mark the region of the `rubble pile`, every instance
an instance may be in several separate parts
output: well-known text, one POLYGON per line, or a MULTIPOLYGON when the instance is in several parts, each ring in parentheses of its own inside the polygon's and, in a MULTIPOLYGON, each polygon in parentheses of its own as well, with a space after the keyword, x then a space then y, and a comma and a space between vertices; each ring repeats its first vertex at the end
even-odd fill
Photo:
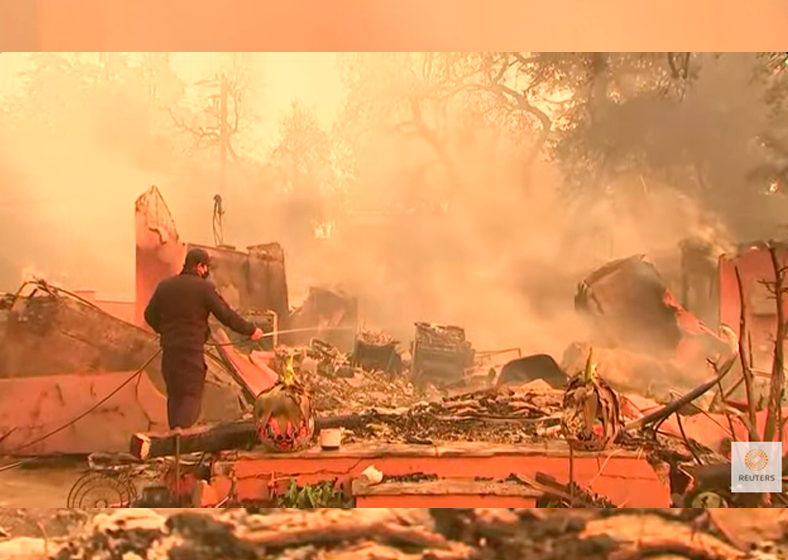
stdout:
POLYGON ((370 508, 350 510, 324 509, 305 511, 282 509, 253 514, 241 509, 171 513, 167 518, 152 510, 136 509, 97 514, 67 538, 44 545, 43 539, 14 539, 0 543, 0 555, 9 560, 212 560, 290 560, 305 559, 338 560, 504 560, 524 558, 531 560, 557 560, 567 558, 587 558, 591 560, 635 559, 644 557, 703 560, 779 560, 788 552, 788 531, 783 520, 771 518, 761 532, 754 536, 746 531, 748 511, 719 514, 712 510, 606 510, 602 509, 554 510, 489 508, 477 509, 415 509, 370 508))
MULTIPOLYGON (((350 354, 345 354, 332 345, 317 339, 312 340, 309 347, 297 352, 314 362, 314 367, 307 367, 306 360, 302 361, 297 375, 309 391, 314 411, 319 415, 333 415, 358 413, 372 407, 391 408, 408 407, 426 398, 428 394, 413 385, 409 376, 400 369, 401 361, 396 349, 396 342, 386 333, 371 331, 362 331, 357 338, 355 351, 350 354), (390 351, 398 360, 387 358, 383 360, 376 359, 375 350, 390 351), (362 360, 358 357, 360 344, 365 344, 362 360), (386 369, 387 364, 397 367, 386 369)), ((283 347, 278 349, 283 355, 293 350, 283 347)))
POLYGON ((537 440, 548 436, 551 431, 556 431, 560 420, 561 396, 560 392, 539 385, 535 388, 485 390, 428 402, 420 401, 403 410, 371 409, 361 414, 358 424, 347 428, 345 441, 369 441, 417 443, 431 443, 435 441, 482 441, 492 443, 520 443, 537 440))
MULTIPOLYGON (((316 373, 326 377, 345 377, 352 376, 354 372, 346 355, 340 352, 333 346, 318 339, 313 339, 309 347, 305 349, 304 354, 316 362, 316 373)), ((287 349, 288 354, 290 349, 287 349)))
MULTIPOLYGON (((357 334, 353 352, 348 354, 343 353, 333 346, 318 339, 313 339, 309 347, 300 352, 315 363, 314 367, 304 367, 303 362, 298 375, 309 389, 315 411, 319 414, 347 414, 360 413, 371 408, 386 409, 399 409, 411 407, 423 401, 437 401, 447 393, 430 382, 416 382, 414 372, 403 369, 412 364, 406 362, 397 347, 398 342, 384 331, 362 330, 357 334)), ((436 360, 429 352, 437 348, 450 354, 459 348, 464 352, 461 357, 463 364, 473 353, 465 339, 463 330, 457 327, 427 324, 419 324, 418 331, 423 333, 435 347, 425 346, 421 353, 428 356, 421 361, 436 360)), ((468 385, 460 378, 455 381, 461 385, 468 385)), ((463 368, 461 363, 459 371, 462 376, 463 368)))
POLYGON ((424 399, 424 394, 419 392, 405 376, 393 377, 381 371, 356 371, 352 377, 332 377, 314 373, 301 372, 300 376, 310 392, 313 408, 317 414, 344 414, 361 412, 371 407, 394 408, 408 407, 424 399))

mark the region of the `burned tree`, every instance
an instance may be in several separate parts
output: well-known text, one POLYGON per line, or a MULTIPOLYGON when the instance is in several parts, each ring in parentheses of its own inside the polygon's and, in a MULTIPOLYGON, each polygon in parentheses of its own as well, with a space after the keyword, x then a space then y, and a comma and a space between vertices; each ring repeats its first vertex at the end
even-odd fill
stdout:
POLYGON ((747 425, 749 436, 751 441, 757 441, 758 437, 757 433, 755 400, 753 382, 753 372, 751 366, 751 356, 748 355, 747 348, 747 342, 749 339, 749 334, 747 329, 745 300, 741 276, 737 267, 735 270, 740 306, 740 316, 738 344, 738 354, 742 372, 742 377, 745 387, 748 410, 747 425))
POLYGON ((298 252, 305 251, 315 239, 331 237, 335 218, 342 196, 338 189, 334 163, 333 138, 323 127, 313 111, 294 101, 279 123, 279 138, 268 158, 266 168, 268 176, 267 187, 269 200, 276 199, 280 206, 275 224, 288 245, 298 252))
POLYGON ((236 148, 236 141, 247 113, 244 103, 245 96, 250 88, 250 79, 247 67, 239 63, 234 55, 231 68, 216 75, 213 79, 202 80, 193 85, 205 92, 207 103, 198 113, 187 116, 180 115, 170 109, 168 111, 175 128, 193 137, 194 143, 192 149, 205 148, 218 149, 219 155, 220 191, 223 191, 226 184, 228 157, 237 163, 239 159, 236 148))
POLYGON ((187 119, 177 116, 174 111, 170 110, 170 115, 174 125, 179 129, 193 136, 195 143, 195 147, 217 147, 235 159, 238 157, 233 146, 233 140, 239 129, 239 124, 242 119, 242 101, 246 86, 243 75, 228 77, 225 73, 211 80, 203 80, 194 85, 209 90, 208 99, 209 103, 202 109, 202 119, 197 119, 205 124, 187 123, 187 119))
POLYGON ((776 310, 776 320, 775 343, 767 409, 767 419, 763 437, 763 441, 775 441, 775 435, 778 441, 782 441, 783 430, 782 407, 785 392, 784 345, 788 332, 785 320, 785 296, 788 291, 786 284, 786 272, 788 268, 781 263, 778 246, 773 242, 768 243, 768 249, 774 273, 774 282, 764 282, 775 300, 776 310))
POLYGON ((355 53, 343 57, 344 77, 349 93, 344 110, 343 133, 350 137, 358 155, 368 148, 368 138, 392 140, 405 155, 416 159, 403 174, 408 176, 401 203, 423 210, 449 207, 454 199, 468 187, 457 152, 471 138, 474 127, 468 124, 476 125, 481 112, 470 100, 464 84, 475 73, 477 53, 450 53, 420 52, 416 53, 355 53), (433 171, 443 187, 436 191, 429 176, 433 171))

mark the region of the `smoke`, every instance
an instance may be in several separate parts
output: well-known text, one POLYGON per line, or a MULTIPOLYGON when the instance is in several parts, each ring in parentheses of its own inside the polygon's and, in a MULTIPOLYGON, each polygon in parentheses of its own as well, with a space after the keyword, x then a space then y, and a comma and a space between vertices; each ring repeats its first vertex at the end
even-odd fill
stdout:
MULTIPOLYGON (((342 249, 321 265, 322 277, 345 283, 362 296, 364 316, 369 322, 393 327, 402 340, 410 340, 414 320, 463 324, 478 348, 518 346, 525 352, 560 352, 570 341, 585 338, 587 327, 573 311, 573 298, 578 280, 607 261, 643 252, 651 256, 670 283, 679 280, 679 242, 692 235, 711 244, 715 255, 733 248, 736 238, 729 224, 758 223, 757 213, 740 203, 735 213, 722 214, 720 200, 699 195, 687 186, 686 176, 670 182, 661 169, 685 163, 687 143, 703 156, 703 165, 714 170, 717 184, 724 177, 723 188, 744 176, 747 164, 731 170, 731 162, 749 156, 745 150, 759 119, 735 116, 736 126, 725 116, 746 110, 753 114, 763 111, 756 86, 751 84, 752 59, 733 61, 736 71, 715 68, 701 74, 700 85, 687 104, 637 103, 628 109, 626 127, 616 120, 598 124, 593 134, 613 143, 624 143, 636 135, 653 141, 642 147, 653 160, 624 172, 612 173, 602 189, 591 179, 569 198, 565 194, 560 166, 541 160, 529 171, 527 184, 522 177, 529 155, 526 144, 487 127, 443 136, 451 162, 443 161, 425 141, 398 138, 383 126, 364 139, 359 165, 359 197, 366 203, 394 199, 416 208, 436 194, 457 190, 450 212, 392 213, 369 224, 347 224, 342 249), (459 177, 461 185, 453 183, 452 173, 459 177), (717 167, 726 167, 726 174, 717 173, 717 167)), ((454 114, 455 126, 463 116, 454 114)))
MULTIPOLYGON (((120 154, 95 143, 87 133, 76 130, 64 133, 43 130, 32 124, 14 133, 15 144, 9 149, 16 169, 23 169, 23 180, 18 188, 5 190, 8 201, 6 218, 16 225, 9 253, 16 263, 33 263, 55 278, 76 288, 95 288, 99 290, 129 293, 133 274, 133 203, 141 188, 151 182, 150 175, 134 167, 120 154)), ((3 283, 7 286, 10 275, 6 272, 3 283)))
MULTIPOLYGON (((522 347, 523 351, 559 353, 569 342, 586 337, 585 326, 572 310, 576 282, 605 261, 638 253, 650 254, 670 280, 678 275, 678 242, 689 236, 701 237, 723 252, 742 235, 764 231, 748 197, 734 187, 752 163, 751 138, 765 121, 760 91, 750 78, 753 60, 745 57, 703 67, 691 95, 681 104, 646 103, 629 108, 625 131, 618 121, 596 130, 596 135, 619 141, 640 136, 648 138, 647 154, 663 163, 686 161, 687 152, 703 163, 707 182, 722 186, 717 197, 685 189, 690 171, 675 180, 653 173, 654 161, 613 176, 600 194, 596 184, 567 198, 560 165, 540 159, 526 171, 529 145, 489 124, 467 119, 460 110, 447 112, 442 155, 428 143, 376 125, 353 147, 354 184, 343 191, 356 213, 339 221, 335 236, 305 243, 296 227, 291 202, 276 193, 276 180, 261 163, 232 162, 225 197, 228 210, 226 239, 238 246, 280 240, 286 248, 289 287, 299 295, 310 285, 340 285, 359 295, 366 326, 385 328, 404 341, 411 338, 415 320, 462 324, 476 348, 522 347), (429 202, 450 200, 449 209, 429 202)), ((32 263, 71 289, 87 288, 131 296, 133 283, 133 200, 153 183, 160 186, 184 240, 211 244, 210 217, 217 181, 210 151, 189 155, 161 149, 155 166, 138 155, 142 147, 158 146, 162 136, 176 144, 177 130, 155 133, 131 122, 145 121, 141 93, 127 91, 117 104, 98 106, 73 104, 46 110, 46 118, 20 119, 1 132, 0 185, 11 204, 0 206, 4 238, 13 239, 0 264, 0 281, 5 289, 15 289, 21 267, 32 263), (99 132, 98 121, 105 132, 115 122, 125 124, 110 136, 99 132)))

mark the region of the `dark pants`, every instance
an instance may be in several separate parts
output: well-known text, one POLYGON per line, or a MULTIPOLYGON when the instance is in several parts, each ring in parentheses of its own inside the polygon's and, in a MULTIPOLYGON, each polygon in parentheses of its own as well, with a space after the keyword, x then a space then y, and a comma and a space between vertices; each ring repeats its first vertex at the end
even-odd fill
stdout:
POLYGON ((200 416, 207 368, 202 349, 176 349, 164 348, 162 355, 162 363, 161 368, 167 392, 167 405, 168 421, 170 429, 181 428, 188 428, 196 424, 200 416))

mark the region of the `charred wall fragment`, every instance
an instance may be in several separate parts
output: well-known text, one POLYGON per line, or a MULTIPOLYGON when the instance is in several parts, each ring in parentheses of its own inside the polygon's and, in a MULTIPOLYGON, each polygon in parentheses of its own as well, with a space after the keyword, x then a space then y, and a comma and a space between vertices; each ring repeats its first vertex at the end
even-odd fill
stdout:
POLYGON ((144 310, 158 283, 162 280, 177 273, 181 268, 186 252, 186 245, 180 241, 174 220, 165 201, 157 187, 153 186, 135 201, 135 324, 144 326, 144 310))
MULTIPOLYGON (((27 283, 17 294, 3 299, 5 304, 0 315, 0 453, 14 451, 23 446, 22 453, 36 455, 125 451, 128 434, 138 430, 162 427, 166 421, 165 392, 159 360, 155 358, 159 346, 156 336, 141 328, 117 318, 69 292, 40 281, 27 283), (83 415, 89 414, 81 421, 32 447, 27 444, 83 415)), ((237 418, 242 412, 241 393, 226 369, 207 358, 208 372, 202 417, 207 421, 237 418)))
POLYGON ((189 248, 199 247, 205 250, 211 257, 211 278, 217 289, 231 306, 243 312, 260 312, 268 310, 274 311, 279 318, 287 318, 289 311, 284 252, 278 242, 248 247, 248 253, 226 248, 216 248, 189 244, 189 248))
POLYGON ((143 316, 144 310, 158 283, 164 279, 180 272, 187 249, 200 247, 206 250, 212 257, 212 279, 220 292, 230 305, 242 312, 254 314, 269 311, 276 313, 280 325, 286 324, 289 313, 289 305, 286 278, 284 252, 278 243, 260 244, 248 247, 246 252, 234 250, 231 246, 209 247, 185 243, 180 240, 174 220, 159 190, 155 186, 138 198, 135 205, 136 243, 135 302, 135 321, 140 326, 145 327, 143 316))
POLYGON ((593 272, 580 283, 575 301, 576 309, 592 318, 597 329, 597 335, 603 337, 609 345, 621 345, 631 350, 644 352, 658 356, 671 356, 683 337, 677 321, 676 309, 665 303, 666 285, 653 265, 641 255, 614 261, 593 272))
MULTIPOLYGON (((112 316, 96 307, 44 282, 35 282, 23 287, 9 308, 0 312, 0 378, 41 376, 80 372, 133 371, 142 365, 147 357, 152 355, 159 349, 156 337, 145 331, 112 316)), ((150 369, 156 378, 161 378, 156 365, 150 369)))

